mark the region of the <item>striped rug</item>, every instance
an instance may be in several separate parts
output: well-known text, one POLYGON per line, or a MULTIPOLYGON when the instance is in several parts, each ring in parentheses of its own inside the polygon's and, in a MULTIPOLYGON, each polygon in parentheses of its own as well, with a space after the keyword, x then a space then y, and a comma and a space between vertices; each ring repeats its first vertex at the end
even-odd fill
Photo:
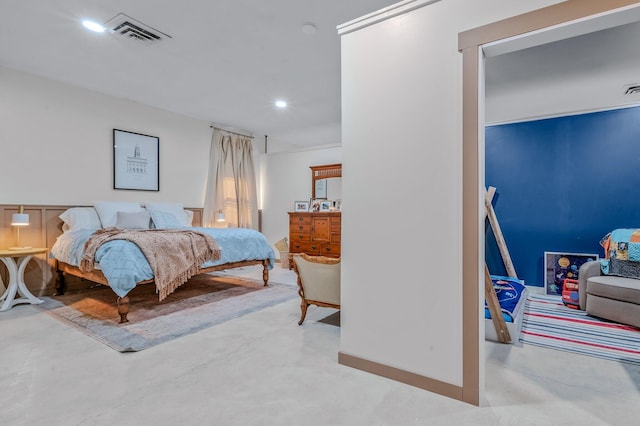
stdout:
POLYGON ((583 311, 571 309, 565 306, 558 297, 530 294, 525 305, 522 329, 520 337, 520 341, 525 344, 530 344, 628 363, 640 364, 640 329, 599 319, 588 315, 583 311))

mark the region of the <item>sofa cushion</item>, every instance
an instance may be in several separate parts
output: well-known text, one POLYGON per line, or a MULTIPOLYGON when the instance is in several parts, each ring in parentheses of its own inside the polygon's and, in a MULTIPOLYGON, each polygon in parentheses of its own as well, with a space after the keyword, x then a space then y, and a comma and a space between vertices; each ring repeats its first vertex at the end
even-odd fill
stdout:
POLYGON ((597 276, 587 279, 587 294, 594 295, 611 299, 618 300, 640 305, 640 280, 611 276, 597 276))
POLYGON ((587 314, 612 321, 637 327, 640 327, 640 305, 625 302, 602 297, 590 295, 587 302, 587 314))

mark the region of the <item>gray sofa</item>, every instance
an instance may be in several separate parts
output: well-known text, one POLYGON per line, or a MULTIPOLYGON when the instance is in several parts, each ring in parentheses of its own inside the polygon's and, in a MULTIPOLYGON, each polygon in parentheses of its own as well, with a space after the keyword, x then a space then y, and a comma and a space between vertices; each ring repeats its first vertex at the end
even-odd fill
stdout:
POLYGON ((579 299, 580 309, 584 310, 590 315, 625 324, 640 327, 640 280, 636 279, 602 274, 599 261, 591 261, 582 265, 579 270, 579 299))

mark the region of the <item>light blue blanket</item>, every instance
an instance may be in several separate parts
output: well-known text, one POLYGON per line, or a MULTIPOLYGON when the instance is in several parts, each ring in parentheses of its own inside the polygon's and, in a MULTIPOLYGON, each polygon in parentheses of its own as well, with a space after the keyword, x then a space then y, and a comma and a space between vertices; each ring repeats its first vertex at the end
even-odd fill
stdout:
MULTIPOLYGON (((96 252, 95 260, 113 290, 118 296, 123 297, 141 281, 152 279, 153 275, 151 268, 143 253, 136 244, 125 240, 113 240, 102 245, 96 252)), ((208 261, 203 264, 203 268, 227 263, 254 260, 269 259, 269 269, 273 269, 274 259, 274 254, 273 250, 263 234, 257 231, 243 228, 205 228, 195 227, 189 229, 209 234, 215 239, 221 249, 221 258, 216 262, 208 261)), ((87 229, 64 232, 56 241, 51 250, 51 257, 74 266, 79 266, 84 250, 85 243, 95 230, 87 229)))

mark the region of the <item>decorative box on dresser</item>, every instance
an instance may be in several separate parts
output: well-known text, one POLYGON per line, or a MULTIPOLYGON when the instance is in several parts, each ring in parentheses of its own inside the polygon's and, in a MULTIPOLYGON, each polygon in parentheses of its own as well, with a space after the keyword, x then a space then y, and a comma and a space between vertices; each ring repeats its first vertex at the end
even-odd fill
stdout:
POLYGON ((312 256, 340 257, 341 229, 341 211, 332 211, 330 212, 289 212, 289 264, 291 269, 293 265, 292 258, 294 254, 305 253, 312 256))

